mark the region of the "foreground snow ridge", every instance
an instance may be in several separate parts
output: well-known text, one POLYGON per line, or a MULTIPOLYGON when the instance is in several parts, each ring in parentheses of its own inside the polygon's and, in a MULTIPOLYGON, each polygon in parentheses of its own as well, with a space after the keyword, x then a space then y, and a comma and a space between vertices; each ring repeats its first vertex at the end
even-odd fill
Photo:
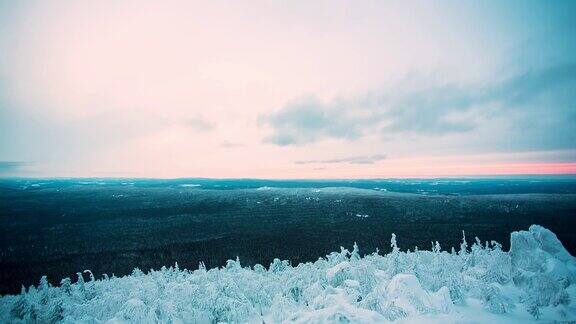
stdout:
POLYGON ((181 270, 176 266, 145 274, 136 268, 130 276, 95 279, 85 282, 80 275, 76 283, 64 278, 58 287, 50 285, 43 276, 38 287, 23 288, 21 295, 0 297, 0 322, 26 322, 149 323, 164 322, 197 323, 232 322, 274 323, 281 322, 319 323, 432 322, 440 323, 463 322, 491 322, 576 321, 576 260, 565 249, 553 232, 534 224, 529 230, 511 233, 511 252, 504 252, 496 242, 482 244, 478 239, 470 247, 464 238, 458 252, 443 252, 437 242, 430 251, 401 252, 397 247, 395 234, 391 240, 392 252, 386 255, 375 253, 361 257, 356 246, 350 251, 342 248, 313 263, 307 263, 292 267, 288 261, 274 260, 268 270, 262 266, 242 267, 239 261, 229 261, 224 268, 207 270, 201 263, 198 271, 181 270))

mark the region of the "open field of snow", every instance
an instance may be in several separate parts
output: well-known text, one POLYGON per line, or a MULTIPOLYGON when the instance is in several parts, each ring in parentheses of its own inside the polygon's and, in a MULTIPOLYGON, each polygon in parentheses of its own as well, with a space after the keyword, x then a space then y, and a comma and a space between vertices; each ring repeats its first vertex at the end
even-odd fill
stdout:
POLYGON ((467 242, 464 236, 458 251, 444 251, 436 241, 430 250, 399 251, 394 234, 391 240, 392 252, 383 256, 377 252, 362 257, 357 247, 350 251, 344 248, 312 263, 304 263, 294 267, 287 261, 275 260, 267 269, 263 266, 243 267, 239 260, 230 260, 225 267, 207 270, 201 263, 198 270, 182 270, 176 266, 146 273, 136 269, 128 276, 95 279, 89 271, 91 280, 85 281, 80 274, 76 280, 65 279, 58 285, 51 285, 44 276, 37 287, 23 288, 21 294, 0 297, 0 322, 58 322, 115 323, 194 322, 199 323, 222 322, 237 322, 360 323, 395 321, 399 323, 426 322, 446 323, 455 322, 525 323, 538 320, 551 321, 576 321, 576 259, 567 252, 554 234, 541 226, 533 225, 529 230, 511 233, 511 252, 504 252, 497 242, 467 242))

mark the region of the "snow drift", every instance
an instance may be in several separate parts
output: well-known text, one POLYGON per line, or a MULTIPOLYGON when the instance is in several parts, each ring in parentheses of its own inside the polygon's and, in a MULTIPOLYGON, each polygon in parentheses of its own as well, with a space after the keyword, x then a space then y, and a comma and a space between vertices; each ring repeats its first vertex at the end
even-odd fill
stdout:
POLYGON ((394 321, 401 322, 526 322, 538 320, 576 321, 576 262, 552 232, 534 224, 529 230, 511 233, 511 250, 505 253, 497 242, 482 243, 478 238, 470 247, 464 236, 459 250, 443 251, 438 243, 433 243, 431 251, 418 250, 403 252, 397 248, 395 235, 391 240, 392 253, 384 255, 374 253, 361 257, 357 245, 350 251, 343 248, 313 262, 293 267, 288 261, 274 260, 267 269, 261 265, 242 267, 239 260, 230 260, 224 268, 206 270, 202 263, 196 271, 182 270, 176 266, 146 273, 135 269, 131 275, 119 278, 105 276, 97 281, 89 270, 91 280, 85 282, 80 273, 75 283, 67 277, 57 286, 52 286, 44 276, 37 287, 23 288, 21 295, 0 297, 0 322, 59 322, 116 323, 133 322, 142 323, 173 322, 190 323, 236 322, 363 323, 394 321))

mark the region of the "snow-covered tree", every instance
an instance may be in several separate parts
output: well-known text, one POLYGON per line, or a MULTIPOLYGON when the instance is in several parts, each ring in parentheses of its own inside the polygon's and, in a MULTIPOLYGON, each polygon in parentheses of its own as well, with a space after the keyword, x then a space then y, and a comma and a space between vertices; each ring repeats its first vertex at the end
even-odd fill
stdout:
MULTIPOLYGON (((383 255, 373 253, 362 257, 355 243, 351 251, 343 248, 315 261, 294 265, 276 258, 267 269, 261 265, 242 267, 239 259, 228 261, 223 268, 208 269, 201 263, 195 271, 182 270, 177 265, 146 273, 136 268, 129 276, 98 279, 89 271, 84 271, 91 278, 87 283, 80 271, 75 284, 68 278, 62 280, 59 286, 52 286, 45 276, 41 278, 38 287, 22 288, 20 295, 0 297, 0 322, 50 323, 61 322, 132 322, 137 323, 178 322, 274 322, 291 321, 319 323, 341 321, 368 323, 391 321, 416 316, 425 321, 441 314, 446 322, 457 321, 462 311, 469 316, 482 316, 465 312, 472 305, 480 305, 493 318, 526 320, 527 315, 548 321, 576 321, 576 260, 563 247, 552 232, 538 226, 531 226, 529 231, 512 232, 510 252, 504 252, 497 242, 482 243, 478 240, 469 248, 464 232, 460 251, 442 251, 439 243, 434 242, 429 251, 400 252, 394 233, 390 241, 391 253, 383 255), (460 305, 457 313, 453 304, 460 305)), ((476 317, 470 321, 483 322, 484 317, 476 317)))

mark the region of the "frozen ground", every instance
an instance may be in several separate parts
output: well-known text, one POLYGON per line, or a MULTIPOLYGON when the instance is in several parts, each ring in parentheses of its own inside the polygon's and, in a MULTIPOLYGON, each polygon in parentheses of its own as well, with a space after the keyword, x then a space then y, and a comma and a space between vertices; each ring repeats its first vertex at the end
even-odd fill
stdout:
POLYGON ((267 269, 262 266, 242 267, 240 261, 229 261, 224 268, 206 270, 202 264, 195 271, 181 270, 177 266, 144 273, 136 268, 130 276, 95 279, 89 271, 91 280, 85 282, 81 274, 74 283, 65 278, 59 285, 52 285, 43 277, 38 287, 23 288, 21 295, 9 295, 0 298, 0 322, 48 322, 125 323, 182 322, 186 323, 235 322, 362 323, 393 321, 400 323, 476 323, 523 323, 535 321, 576 321, 576 262, 552 232, 534 224, 529 230, 511 233, 511 252, 504 252, 498 243, 475 241, 472 245, 464 239, 458 251, 443 251, 438 243, 431 243, 431 250, 399 251, 394 234, 391 240, 392 253, 384 255, 374 253, 361 257, 357 247, 351 251, 343 249, 311 263, 303 263, 293 268, 288 261, 275 260, 267 269))

